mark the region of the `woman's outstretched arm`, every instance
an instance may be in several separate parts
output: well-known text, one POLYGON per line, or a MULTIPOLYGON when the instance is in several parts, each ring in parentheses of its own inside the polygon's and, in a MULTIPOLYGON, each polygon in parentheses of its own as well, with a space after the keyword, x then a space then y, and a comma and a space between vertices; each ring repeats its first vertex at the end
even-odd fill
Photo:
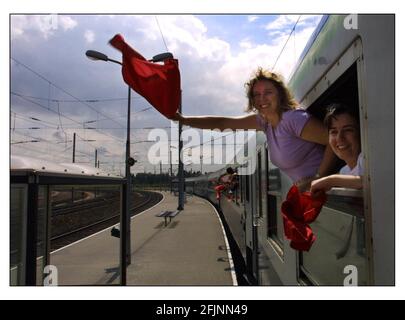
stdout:
POLYGON ((184 125, 197 128, 204 129, 218 129, 222 131, 228 129, 234 130, 241 129, 250 129, 263 130, 258 124, 256 119, 256 115, 254 114, 243 116, 233 117, 211 116, 184 116, 178 112, 175 117, 171 120, 178 121, 184 125))

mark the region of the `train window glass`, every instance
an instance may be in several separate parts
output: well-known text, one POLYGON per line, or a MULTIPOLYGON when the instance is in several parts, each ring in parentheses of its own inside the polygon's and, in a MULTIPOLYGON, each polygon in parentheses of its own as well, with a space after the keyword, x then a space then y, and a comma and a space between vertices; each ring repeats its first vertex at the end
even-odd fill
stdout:
POLYGON ((301 260, 301 270, 315 283, 321 285, 343 285, 347 274, 347 266, 354 266, 356 272, 358 285, 367 285, 367 280, 365 238, 365 222, 363 213, 362 198, 336 197, 329 196, 328 201, 315 222, 310 225, 317 238, 309 252, 302 253, 301 260), (344 208, 341 207, 344 202, 344 208))
POLYGON ((234 179, 233 185, 231 190, 232 192, 232 199, 235 204, 238 205, 240 204, 240 181, 238 174, 234 179))
POLYGON ((244 181, 246 181, 245 186, 245 196, 246 202, 250 203, 250 184, 248 178, 249 180, 249 176, 247 175, 244 176, 246 180, 244 181))
POLYGON ((283 233, 281 209, 281 205, 282 201, 281 178, 280 170, 274 166, 269 163, 268 178, 268 185, 267 190, 268 190, 267 213, 267 228, 268 232, 267 237, 271 239, 281 248, 283 245, 283 233))
MULTIPOLYGON (((55 250, 63 246, 72 239, 87 237, 120 221, 121 199, 120 185, 51 185, 51 206, 52 210, 51 223, 51 250, 55 250)), ((119 266, 120 248, 119 241, 111 237, 107 230, 99 236, 89 238, 95 251, 91 252, 82 245, 72 246, 67 250, 62 250, 52 254, 50 258, 50 264, 57 267, 59 278, 59 285, 91 285, 97 283, 101 285, 112 285, 120 283, 120 270, 119 266), (95 255, 103 258, 96 262, 92 260, 95 255), (97 245, 92 241, 98 241, 97 245)), ((136 201, 145 201, 141 199, 132 197, 132 207, 136 201)))
POLYGON ((239 189, 239 195, 241 204, 244 204, 245 200, 244 202, 244 181, 243 176, 239 175, 238 177, 239 181, 239 186, 238 191, 239 189))
POLYGON ((268 193, 267 194, 268 186, 267 188, 268 180, 268 159, 267 154, 268 156, 268 152, 267 148, 265 148, 262 155, 261 154, 261 159, 263 159, 263 163, 261 173, 260 172, 261 179, 260 190, 262 191, 261 194, 261 211, 260 216, 263 217, 267 213, 267 209, 268 193))
POLYGON ((257 190, 256 194, 257 196, 256 203, 258 203, 258 209, 257 207, 258 212, 258 216, 261 217, 262 215, 262 201, 261 201, 263 190, 261 189, 262 183, 262 164, 261 151, 259 151, 257 157, 257 163, 256 178, 257 176, 256 183, 256 190, 257 190))
POLYGON ((12 286, 24 284, 25 256, 25 237, 24 237, 26 225, 26 219, 27 187, 23 185, 12 184, 10 192, 10 285, 12 286))

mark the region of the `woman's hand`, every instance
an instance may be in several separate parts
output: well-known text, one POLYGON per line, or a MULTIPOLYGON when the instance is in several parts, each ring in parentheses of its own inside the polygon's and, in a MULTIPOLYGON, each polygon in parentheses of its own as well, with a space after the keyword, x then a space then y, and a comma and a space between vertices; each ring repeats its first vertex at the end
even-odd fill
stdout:
POLYGON ((315 195, 319 192, 321 191, 326 192, 330 190, 333 186, 333 185, 331 182, 332 179, 330 178, 333 176, 328 176, 315 180, 314 179, 311 183, 310 192, 315 195))
POLYGON ((184 121, 184 119, 183 115, 179 112, 177 112, 174 116, 170 118, 170 120, 175 121, 184 121))

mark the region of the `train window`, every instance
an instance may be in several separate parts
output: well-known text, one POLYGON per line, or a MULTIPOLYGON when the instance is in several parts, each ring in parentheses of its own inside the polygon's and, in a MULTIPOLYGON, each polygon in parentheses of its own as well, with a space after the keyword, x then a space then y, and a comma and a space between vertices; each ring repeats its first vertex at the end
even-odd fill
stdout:
POLYGON ((261 195, 261 211, 260 216, 263 217, 267 212, 267 207, 268 195, 267 191, 268 187, 267 188, 268 182, 268 151, 266 147, 263 152, 263 154, 261 154, 261 159, 263 159, 263 163, 261 172, 260 173, 261 181, 260 185, 261 195))
POLYGON ((354 266, 356 270, 358 285, 367 285, 367 276, 365 252, 365 221, 363 213, 363 209, 362 198, 335 196, 329 195, 328 201, 315 222, 310 225, 317 237, 310 251, 302 254, 301 259, 301 270, 313 283, 321 285, 343 285, 346 276, 345 269, 348 266, 354 266))
POLYGON ((283 244, 283 223, 281 213, 282 194, 281 175, 280 170, 269 163, 268 178, 268 184, 267 188, 268 192, 267 211, 267 237, 275 242, 278 247, 282 248, 283 244))
MULTIPOLYGON (((304 278, 309 279, 312 283, 320 285, 343 285, 346 276, 345 271, 348 265, 356 269, 358 285, 366 285, 368 280, 368 270, 366 270, 365 225, 365 216, 362 193, 361 191, 359 197, 358 193, 349 196, 335 195, 330 195, 328 199, 316 221, 310 225, 317 237, 309 252, 300 253, 300 272, 304 278)), ((346 63, 346 70, 342 70, 338 61, 317 86, 326 88, 323 93, 312 102, 307 111, 322 119, 326 112, 326 106, 334 102, 343 103, 352 108, 354 112, 359 113, 359 80, 361 76, 359 65, 362 61, 358 58, 353 64, 346 63), (329 79, 336 79, 331 85, 329 79)), ((353 59, 353 53, 349 49, 341 59, 353 59)))
POLYGON ((245 187, 245 196, 246 202, 250 203, 250 184, 248 178, 249 180, 249 176, 247 175, 243 176, 245 177, 245 182, 246 180, 245 187))
POLYGON ((256 203, 258 203, 258 217, 261 217, 262 215, 262 202, 261 200, 263 191, 261 187, 262 187, 262 162, 261 155, 262 155, 261 151, 259 151, 257 157, 257 166, 256 175, 257 179, 256 184, 256 190, 257 190, 256 194, 257 196, 256 203))
POLYGON ((357 73, 357 64, 353 63, 344 73, 321 95, 311 104, 307 110, 313 115, 322 120, 323 120, 326 114, 326 109, 325 107, 334 102, 337 102, 345 104, 353 108, 357 113, 359 110, 358 79, 357 73))
POLYGON ((238 175, 239 182, 238 195, 240 196, 240 200, 241 204, 244 204, 245 200, 244 202, 244 180, 242 175, 238 175))
POLYGON ((240 204, 240 182, 239 175, 237 175, 234 179, 233 185, 231 191, 233 192, 232 199, 235 204, 238 205, 240 204))

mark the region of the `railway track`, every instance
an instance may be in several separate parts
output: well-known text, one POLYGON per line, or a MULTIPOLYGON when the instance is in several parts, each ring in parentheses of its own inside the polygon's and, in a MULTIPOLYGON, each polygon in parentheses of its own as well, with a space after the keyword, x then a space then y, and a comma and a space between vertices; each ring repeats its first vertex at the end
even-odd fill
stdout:
MULTIPOLYGON (((116 209, 109 217, 81 226, 74 227, 70 230, 62 233, 56 234, 51 237, 51 251, 53 251, 100 231, 103 230, 120 222, 120 211, 116 209)), ((143 211, 157 203, 162 199, 162 195, 155 192, 141 191, 142 197, 136 197, 133 195, 131 201, 132 205, 130 211, 131 217, 143 211)), ((96 214, 99 213, 100 209, 108 210, 108 205, 101 202, 94 202, 92 208, 89 208, 87 204, 83 206, 80 211, 80 207, 76 206, 76 211, 73 212, 77 215, 84 211, 86 215, 96 214)), ((110 205, 114 205, 114 203, 110 203, 110 205)), ((67 214, 65 210, 64 215, 67 214)), ((117 204, 119 208, 119 204, 117 204)))

